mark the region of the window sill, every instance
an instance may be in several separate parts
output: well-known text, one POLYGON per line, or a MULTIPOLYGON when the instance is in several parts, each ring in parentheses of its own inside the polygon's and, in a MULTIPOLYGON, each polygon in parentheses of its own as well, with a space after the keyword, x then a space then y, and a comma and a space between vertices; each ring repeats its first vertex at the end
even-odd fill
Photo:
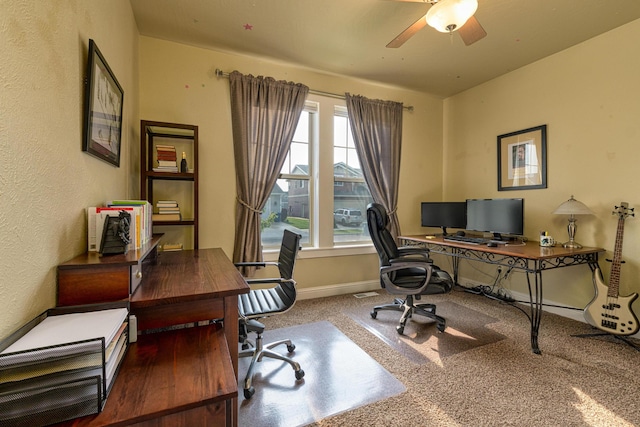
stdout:
MULTIPOLYGON (((326 258, 342 256, 346 256, 370 254, 376 254, 376 250, 370 242, 369 244, 351 245, 338 246, 327 248, 319 248, 303 247, 301 251, 298 254, 299 259, 326 258)), ((279 253, 279 249, 271 249, 263 251, 264 261, 277 261, 279 253)))

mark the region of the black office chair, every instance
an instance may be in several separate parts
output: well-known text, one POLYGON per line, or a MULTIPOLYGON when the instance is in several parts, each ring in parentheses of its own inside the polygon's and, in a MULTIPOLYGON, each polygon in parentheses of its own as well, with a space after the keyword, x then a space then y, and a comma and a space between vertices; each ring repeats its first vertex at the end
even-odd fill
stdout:
POLYGON ((276 278, 254 279, 246 279, 249 284, 271 284, 276 285, 266 289, 253 289, 247 294, 239 295, 239 338, 243 348, 239 353, 239 357, 253 357, 244 381, 244 397, 249 400, 255 392, 252 382, 253 375, 257 363, 262 361, 263 356, 281 360, 290 364, 294 370, 296 380, 301 380, 305 374, 297 362, 272 350, 276 346, 285 344, 289 353, 295 351, 295 345, 289 340, 282 340, 264 345, 262 336, 265 326, 256 319, 259 319, 286 312, 293 306, 296 300, 296 283, 293 279, 293 273, 295 262, 300 245, 300 235, 285 229, 279 255, 278 262, 250 262, 236 263, 236 267, 249 266, 262 267, 277 266, 280 276, 276 278), (257 333, 255 343, 248 339, 248 333, 257 333))
POLYGON ((453 287, 453 281, 448 273, 438 268, 430 258, 427 250, 415 247, 398 247, 391 234, 388 230, 389 218, 383 206, 376 203, 370 203, 367 208, 367 220, 369 232, 380 259, 380 276, 381 286, 387 290, 390 294, 403 295, 404 299, 396 298, 392 304, 387 304, 374 307, 370 314, 375 320, 379 310, 391 310, 403 312, 399 324, 396 328, 399 334, 403 334, 406 323, 415 313, 437 321, 437 329, 442 333, 446 327, 446 320, 436 314, 436 308, 434 304, 424 303, 416 304, 413 300, 420 300, 422 295, 443 294, 451 291, 453 287))

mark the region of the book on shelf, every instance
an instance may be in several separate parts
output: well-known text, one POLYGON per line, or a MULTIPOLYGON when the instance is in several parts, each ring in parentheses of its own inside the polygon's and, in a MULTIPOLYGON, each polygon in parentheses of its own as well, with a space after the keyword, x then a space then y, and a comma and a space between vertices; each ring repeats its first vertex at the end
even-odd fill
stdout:
POLYGON ((176 213, 180 213, 180 211, 179 207, 158 207, 158 212, 156 213, 163 214, 176 213))
POLYGON ((173 161, 167 160, 158 160, 158 167, 177 167, 177 163, 174 159, 173 161))
POLYGON ((175 167, 156 167, 152 169, 155 172, 160 172, 177 173, 179 170, 177 166, 175 167))
POLYGON ((181 221, 182 219, 181 214, 179 213, 172 213, 170 214, 153 214, 153 223, 158 223, 172 221, 181 221))
POLYGON ((156 202, 156 207, 177 207, 178 205, 177 201, 173 200, 160 200, 156 202))
POLYGON ((164 243, 166 244, 162 245, 162 250, 165 251, 179 251, 183 250, 183 244, 181 243, 164 243))

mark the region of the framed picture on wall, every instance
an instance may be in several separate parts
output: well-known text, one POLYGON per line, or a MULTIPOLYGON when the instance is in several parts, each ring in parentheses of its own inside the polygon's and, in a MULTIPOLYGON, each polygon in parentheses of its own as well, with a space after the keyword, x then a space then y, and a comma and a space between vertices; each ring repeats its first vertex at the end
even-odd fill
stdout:
POLYGON ((89 45, 85 94, 85 114, 84 127, 83 150, 92 155, 118 167, 120 162, 123 102, 123 90, 94 41, 90 39, 89 45))
POLYGON ((547 188, 547 125, 543 125, 497 136, 498 190, 498 191, 547 188))

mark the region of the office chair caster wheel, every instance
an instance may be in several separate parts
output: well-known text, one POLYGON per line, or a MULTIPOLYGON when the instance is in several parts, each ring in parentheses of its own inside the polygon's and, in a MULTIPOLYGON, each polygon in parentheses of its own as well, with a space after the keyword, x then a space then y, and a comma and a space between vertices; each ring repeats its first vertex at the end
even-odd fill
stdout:
POLYGON ((403 335, 404 330, 404 326, 401 325, 396 327, 397 332, 399 335, 403 335))
POLYGON ((372 311, 371 310, 370 315, 373 319, 376 319, 377 317, 377 313, 376 311, 372 311))
POLYGON ((305 372, 301 369, 297 371, 295 371, 295 376, 296 380, 300 380, 305 376, 305 372))
POLYGON ((249 344, 245 343, 243 343, 241 347, 243 351, 244 350, 247 350, 249 348, 249 344))
POLYGON ((444 324, 437 324, 437 330, 442 333, 445 331, 446 327, 446 325, 444 324))
POLYGON ((287 350, 290 354, 291 353, 295 350, 296 346, 293 344, 289 345, 287 345, 287 350))
POLYGON ((253 387, 251 387, 247 389, 244 389, 244 396, 247 400, 251 398, 255 393, 255 388, 253 387))

